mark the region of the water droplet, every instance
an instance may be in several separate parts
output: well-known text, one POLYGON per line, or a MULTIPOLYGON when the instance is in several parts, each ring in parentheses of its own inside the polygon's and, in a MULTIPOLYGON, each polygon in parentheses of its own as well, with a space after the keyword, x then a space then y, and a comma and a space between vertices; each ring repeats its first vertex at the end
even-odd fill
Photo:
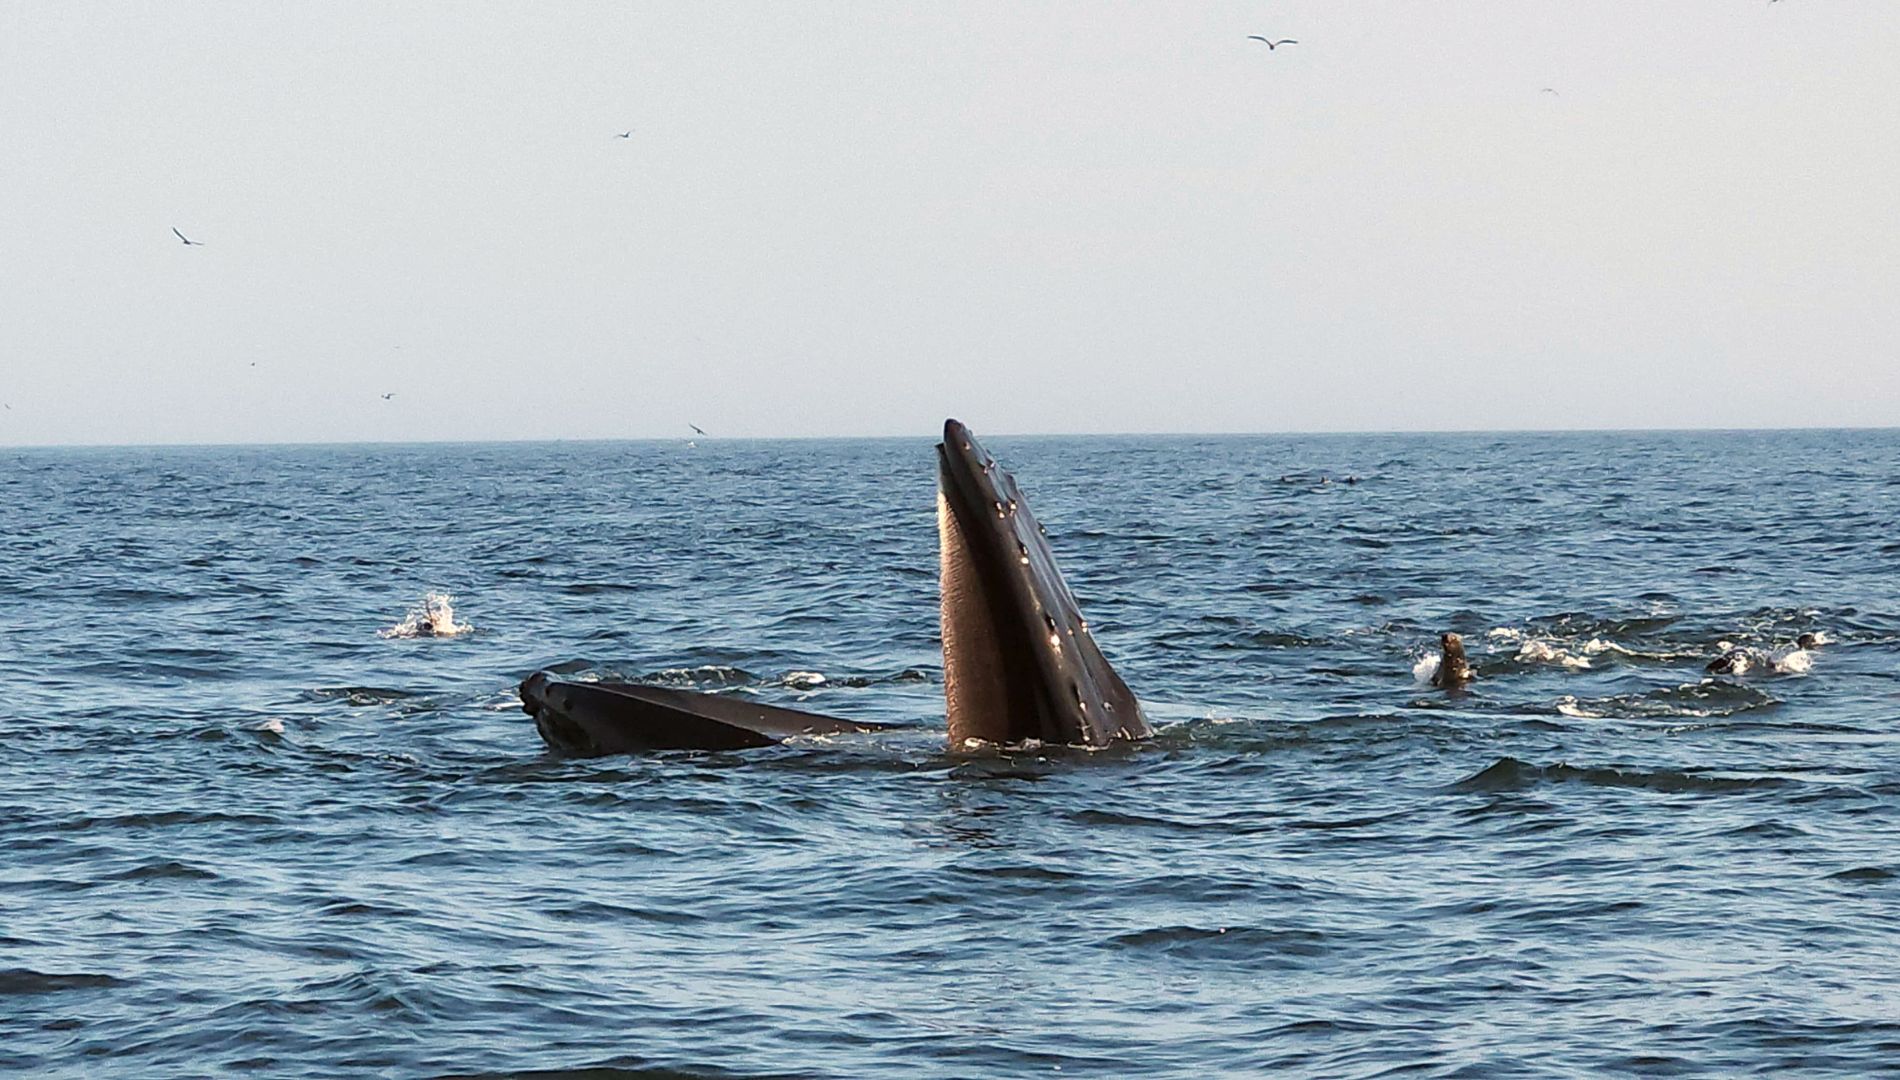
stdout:
POLYGON ((1026 545, 1019 541, 1017 544, 1019 552, 1019 562, 1024 565, 1028 565, 1030 561, 1026 545))

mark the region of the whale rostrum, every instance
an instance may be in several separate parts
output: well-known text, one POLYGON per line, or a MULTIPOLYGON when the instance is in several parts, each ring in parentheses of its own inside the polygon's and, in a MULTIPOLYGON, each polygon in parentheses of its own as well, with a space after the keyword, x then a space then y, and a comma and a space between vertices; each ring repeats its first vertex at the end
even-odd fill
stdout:
MULTIPOLYGON (((1099 649, 1055 561, 1044 534, 1015 481, 979 444, 966 427, 952 418, 937 449, 939 472, 940 611, 948 743, 955 750, 979 743, 1015 744, 1029 741, 1095 747, 1152 734, 1135 697, 1099 649)), ((744 698, 624 683, 560 681, 538 671, 521 684, 520 699, 547 744, 563 752, 594 755, 661 749, 729 750, 770 745, 796 736, 875 731, 887 727, 754 703, 744 698)))

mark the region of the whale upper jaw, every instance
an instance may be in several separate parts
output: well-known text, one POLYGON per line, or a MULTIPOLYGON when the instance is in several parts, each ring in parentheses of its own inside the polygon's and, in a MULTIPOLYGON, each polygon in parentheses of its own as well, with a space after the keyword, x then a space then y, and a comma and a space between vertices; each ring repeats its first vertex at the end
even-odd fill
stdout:
POLYGON ((950 745, 960 747, 970 740, 1012 744, 1033 739, 1049 743, 1103 747, 1116 739, 1143 739, 1152 732, 1132 693, 1100 651, 1053 558, 1042 530, 1012 477, 984 451, 964 424, 950 419, 938 450, 941 617, 946 705, 950 745))

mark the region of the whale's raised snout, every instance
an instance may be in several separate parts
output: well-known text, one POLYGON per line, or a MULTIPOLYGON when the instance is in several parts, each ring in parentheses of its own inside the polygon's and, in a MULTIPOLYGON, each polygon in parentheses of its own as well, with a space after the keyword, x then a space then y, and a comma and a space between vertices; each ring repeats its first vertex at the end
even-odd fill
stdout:
POLYGON ((1054 743, 1100 746, 1114 740, 1144 738, 1151 732, 1133 695, 1099 650, 1054 560, 1044 534, 1013 477, 988 454, 965 425, 950 418, 939 446, 940 607, 947 717, 951 746, 960 746, 970 739, 1007 744, 1033 739, 1054 743))

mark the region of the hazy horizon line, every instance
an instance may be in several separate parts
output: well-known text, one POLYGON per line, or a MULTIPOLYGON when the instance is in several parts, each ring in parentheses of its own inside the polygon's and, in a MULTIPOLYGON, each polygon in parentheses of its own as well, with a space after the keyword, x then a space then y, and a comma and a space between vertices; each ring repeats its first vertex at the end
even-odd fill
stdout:
MULTIPOLYGON (((1444 428, 1248 431, 1121 431, 1117 432, 981 430, 985 438, 1030 439, 1125 439, 1130 438, 1195 439, 1385 436, 1579 435, 1729 434, 1765 434, 1799 432, 1900 432, 1900 425, 1799 425, 1750 427, 1710 426, 1575 428, 1444 428)), ((875 434, 799 435, 519 437, 405 440, 292 440, 261 442, 199 442, 57 443, 0 443, 0 450, 76 450, 243 449, 252 448, 540 445, 635 443, 886 441, 936 440, 938 435, 875 434)))

